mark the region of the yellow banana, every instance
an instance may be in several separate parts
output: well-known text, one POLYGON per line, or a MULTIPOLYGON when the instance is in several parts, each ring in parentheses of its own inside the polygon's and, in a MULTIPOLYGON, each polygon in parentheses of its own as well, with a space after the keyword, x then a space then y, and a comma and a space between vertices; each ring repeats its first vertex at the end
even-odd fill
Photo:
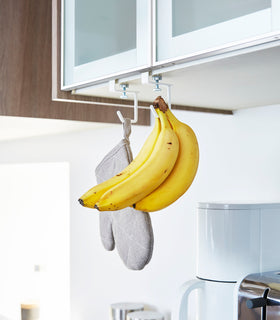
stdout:
POLYGON ((80 204, 86 207, 93 208, 102 195, 108 190, 128 177, 135 171, 141 167, 144 164, 151 154, 157 141, 158 137, 160 133, 160 123, 159 119, 156 119, 154 127, 137 156, 125 169, 113 177, 95 186, 82 195, 79 200, 80 204))
POLYGON ((160 210, 168 206, 174 202, 185 193, 192 183, 197 171, 199 160, 199 149, 197 140, 194 132, 189 126, 179 121, 172 113, 169 109, 166 112, 168 119, 177 135, 179 140, 179 144, 180 148, 178 157, 174 167, 167 179, 154 191, 134 205, 135 209, 151 212, 160 210))
POLYGON ((157 109, 157 113, 159 114, 161 125, 161 131, 156 144, 151 155, 144 164, 129 177, 112 188, 105 193, 96 204, 96 208, 101 211, 109 211, 122 209, 132 205, 150 193, 162 183, 169 175, 176 161, 179 150, 179 142, 175 131, 173 131, 165 113, 157 109))

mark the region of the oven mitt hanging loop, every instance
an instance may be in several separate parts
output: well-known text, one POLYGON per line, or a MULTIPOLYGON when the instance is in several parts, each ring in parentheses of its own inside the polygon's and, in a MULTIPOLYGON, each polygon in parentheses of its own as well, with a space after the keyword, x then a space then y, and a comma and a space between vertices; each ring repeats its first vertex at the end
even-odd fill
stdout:
MULTIPOLYGON (((129 207, 124 209, 116 211, 100 212, 99 217, 100 233, 102 244, 106 250, 111 251, 116 247, 119 255, 127 268, 134 270, 141 270, 148 264, 152 256, 154 239, 152 226, 150 217, 148 213, 136 210, 129 207)), ((97 167, 95 171, 97 182, 98 184, 110 178, 123 170, 133 159, 132 152, 130 146, 129 137, 131 133, 131 119, 124 119, 123 128, 123 138, 103 159, 97 167)))

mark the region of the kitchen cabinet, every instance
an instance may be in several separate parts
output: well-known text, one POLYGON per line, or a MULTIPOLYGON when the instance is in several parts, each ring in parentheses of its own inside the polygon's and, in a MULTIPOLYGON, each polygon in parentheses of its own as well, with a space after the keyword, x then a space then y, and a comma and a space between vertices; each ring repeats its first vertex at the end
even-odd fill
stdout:
POLYGON ((127 104, 128 100, 119 99, 120 93, 110 90, 110 81, 114 80, 118 91, 123 83, 129 84, 129 90, 138 93, 139 107, 147 108, 157 95, 167 96, 166 91, 154 92, 149 84, 143 82, 143 75, 149 74, 150 83, 155 75, 162 74, 162 82, 172 84, 172 106, 177 109, 224 113, 228 114, 237 109, 263 105, 280 104, 280 99, 278 71, 280 67, 279 57, 280 51, 280 0, 261 0, 231 1, 213 0, 210 5, 204 0, 168 0, 132 1, 129 5, 123 0, 119 5, 123 10, 106 11, 104 7, 115 6, 107 1, 101 4, 93 1, 78 0, 63 1, 62 16, 63 20, 62 37, 62 83, 60 87, 64 93, 73 93, 66 98, 85 99, 111 99, 110 103, 117 105, 127 104), (84 22, 93 15, 97 20, 105 13, 107 21, 121 21, 117 27, 113 28, 103 25, 102 29, 98 24, 84 22), (127 42, 121 42, 124 25, 123 20, 129 16, 135 16, 135 26, 128 19, 127 42), (126 58, 132 51, 137 54, 137 58, 126 58), (82 19, 82 30, 75 30, 82 19), (120 47, 115 48, 115 37, 120 43, 120 47), (99 48, 100 38, 106 46, 99 48), (78 5, 84 5, 83 10, 78 9, 78 5), (134 42, 134 47, 128 44, 134 42), (79 37, 84 37, 80 42, 79 37))
POLYGON ((65 89, 87 82, 97 81, 105 77, 117 75, 146 68, 151 66, 151 6, 149 0, 121 0, 117 1, 111 0, 96 1, 88 0, 62 0, 63 38, 64 79, 62 86, 65 89))
POLYGON ((157 48, 156 55, 156 62, 161 62, 165 60, 171 59, 175 60, 183 57, 224 49, 242 42, 247 42, 250 47, 250 41, 267 37, 274 32, 280 29, 280 8, 278 0, 214 0, 210 2, 203 0, 162 0, 157 2, 156 41, 157 48))
POLYGON ((279 0, 215 0, 210 3, 204 0, 132 0, 123 0, 116 2, 112 0, 99 1, 79 0, 62 0, 62 19, 63 79, 62 88, 66 90, 83 86, 89 83, 96 83, 108 78, 117 78, 126 74, 136 73, 140 71, 152 70, 170 63, 176 63, 186 59, 199 60, 202 56, 212 56, 217 52, 234 50, 242 44, 246 47, 253 46, 257 43, 271 42, 279 37, 280 27, 280 7, 279 0))
MULTIPOLYGON (((120 123, 119 119, 116 114, 116 108, 110 99, 83 99, 65 91, 60 91, 60 60, 55 53, 61 48, 51 44, 60 43, 56 40, 57 31, 56 24, 57 10, 56 1, 34 0, 10 0, 1 2, 0 19, 0 50, 1 54, 0 73, 0 116, 9 116, 60 119, 113 123, 120 123)), ((149 124, 150 113, 141 109, 138 115, 140 125, 149 124)), ((134 111, 126 107, 118 107, 125 116, 132 116, 134 111)), ((58 26, 60 35, 60 26, 58 26)))

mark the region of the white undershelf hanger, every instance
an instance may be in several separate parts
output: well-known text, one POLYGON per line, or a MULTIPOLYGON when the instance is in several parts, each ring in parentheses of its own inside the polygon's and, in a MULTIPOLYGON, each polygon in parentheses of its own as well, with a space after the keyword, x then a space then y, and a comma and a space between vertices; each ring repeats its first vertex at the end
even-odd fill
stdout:
MULTIPOLYGON (((134 100, 134 118, 130 120, 132 121, 130 122, 134 124, 138 122, 138 95, 137 97, 138 92, 136 91, 127 90, 130 84, 126 83, 121 83, 120 85, 121 89, 117 89, 116 86, 116 80, 112 80, 110 81, 109 82, 109 90, 112 92, 116 92, 121 93, 120 98, 123 99, 127 99, 128 95, 132 95, 134 100)), ((158 81, 162 80, 162 76, 160 75, 155 75, 153 76, 153 80, 152 82, 149 78, 149 74, 150 73, 146 72, 141 74, 141 83, 144 84, 150 84, 154 86, 153 91, 158 92, 162 91, 161 90, 160 86, 163 86, 167 88, 167 96, 168 106, 170 110, 171 108, 171 88, 172 84, 164 83, 158 81)), ((153 105, 150 105, 150 109, 152 113, 155 118, 159 118, 155 110, 153 105)), ((118 109, 117 114, 121 122, 124 123, 124 118, 121 112, 118 109)))
MULTIPOLYGON (((120 92, 121 94, 120 98, 123 99, 127 99, 128 97, 128 95, 133 95, 134 103, 134 117, 135 118, 131 119, 131 123, 137 123, 138 119, 138 95, 137 97, 138 92, 134 91, 128 91, 127 88, 129 87, 128 83, 119 84, 122 89, 116 89, 116 84, 115 80, 111 80, 110 82, 109 80, 109 90, 112 92, 120 92)), ((121 122, 124 123, 124 118, 121 112, 118 109, 117 114, 121 122)))

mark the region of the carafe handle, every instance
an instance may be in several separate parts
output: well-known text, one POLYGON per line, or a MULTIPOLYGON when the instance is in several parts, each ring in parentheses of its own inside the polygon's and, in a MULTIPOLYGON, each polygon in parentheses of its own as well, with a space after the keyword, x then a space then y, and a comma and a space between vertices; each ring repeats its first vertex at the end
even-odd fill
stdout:
POLYGON ((179 291, 177 295, 172 314, 172 320, 187 320, 188 314, 188 304, 189 296, 192 291, 196 289, 203 288, 205 283, 203 280, 194 279, 186 282, 179 288, 179 291))

